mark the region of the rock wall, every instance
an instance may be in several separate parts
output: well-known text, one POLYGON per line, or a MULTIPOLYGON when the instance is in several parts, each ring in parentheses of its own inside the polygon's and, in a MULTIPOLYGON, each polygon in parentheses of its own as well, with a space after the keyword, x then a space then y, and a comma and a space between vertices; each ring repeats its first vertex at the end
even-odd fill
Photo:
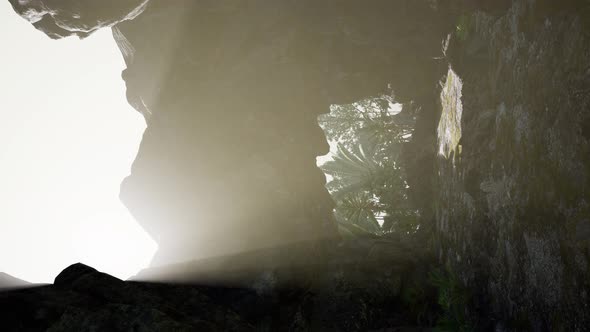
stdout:
POLYGON ((590 222, 590 34, 588 27, 589 2, 514 1, 511 8, 500 17, 478 12, 460 17, 447 53, 452 70, 444 82, 441 98, 441 114, 439 126, 434 198, 438 255, 440 259, 470 287, 476 300, 472 313, 491 324, 487 328, 527 330, 586 330, 590 319, 588 245, 590 222))
MULTIPOLYGON (((141 16, 132 21, 119 23, 113 32, 128 63, 124 74, 129 102, 145 115, 148 125, 130 177, 122 185, 121 198, 136 218, 159 243, 160 249, 154 261, 155 265, 177 261, 228 254, 337 236, 332 214, 333 203, 325 187, 325 177, 315 164, 315 158, 328 152, 329 147, 317 120, 318 115, 329 111, 330 104, 359 98, 386 90, 390 77, 413 78, 412 94, 423 92, 437 65, 427 54, 436 55, 441 47, 432 41, 440 39, 439 20, 421 27, 403 25, 407 19, 379 30, 380 24, 396 15, 391 4, 383 1, 368 9, 352 1, 339 6, 329 3, 257 1, 250 5, 227 2, 186 2, 172 6, 163 1, 151 1, 141 16), (423 32, 424 41, 396 39, 392 36, 403 36, 409 28, 423 32), (412 47, 416 53, 401 53, 402 47, 412 47), (366 11, 364 16, 354 16, 358 9, 366 11)), ((413 12, 434 11, 424 4, 408 6, 413 12)))

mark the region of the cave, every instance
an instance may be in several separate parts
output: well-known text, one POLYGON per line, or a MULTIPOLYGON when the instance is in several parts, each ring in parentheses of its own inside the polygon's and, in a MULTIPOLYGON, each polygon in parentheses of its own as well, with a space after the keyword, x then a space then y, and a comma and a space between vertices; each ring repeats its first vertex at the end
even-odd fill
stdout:
MULTIPOLYGON (((128 67, 122 72, 129 104, 144 116, 147 126, 131 173, 121 185, 120 198, 139 223, 160 246, 150 265, 135 280, 178 282, 230 280, 241 285, 255 274, 255 294, 231 293, 231 302, 258 296, 275 305, 285 305, 287 317, 271 309, 271 330, 385 331, 390 322, 385 311, 399 306, 398 299, 429 263, 438 265, 451 276, 437 286, 461 290, 460 301, 439 303, 444 314, 476 330, 514 331, 585 330, 588 322, 588 239, 584 232, 589 222, 590 148, 586 127, 590 102, 590 40, 587 1, 514 0, 498 1, 431 0, 321 1, 180 1, 148 0, 103 1, 9 0, 17 13, 52 38, 85 37, 99 29, 110 28, 128 67), (385 244, 374 237, 354 242, 351 248, 363 247, 371 259, 369 265, 338 261, 344 249, 333 211, 336 206, 326 187, 326 178, 315 161, 331 149, 317 119, 333 107, 387 95, 395 95, 395 101, 416 112, 413 132, 401 155, 413 208, 419 212, 420 230, 412 240, 385 244), (317 273, 330 282, 327 293, 311 300, 306 292, 267 298, 270 285, 304 284, 317 273), (365 281, 356 280, 367 271, 374 271, 376 280, 398 280, 396 301, 375 296, 365 281), (362 293, 358 303, 338 291, 335 279, 362 293)), ((86 295, 95 286, 116 302, 129 291, 135 302, 144 297, 89 267, 74 265, 57 277, 54 287, 70 287, 86 295)), ((56 330, 82 326, 71 311, 59 316, 56 330)), ((221 296, 209 288, 200 291, 217 300, 221 296)), ((155 285, 150 294, 168 294, 155 285)), ((263 317, 249 312, 242 317, 263 317)))

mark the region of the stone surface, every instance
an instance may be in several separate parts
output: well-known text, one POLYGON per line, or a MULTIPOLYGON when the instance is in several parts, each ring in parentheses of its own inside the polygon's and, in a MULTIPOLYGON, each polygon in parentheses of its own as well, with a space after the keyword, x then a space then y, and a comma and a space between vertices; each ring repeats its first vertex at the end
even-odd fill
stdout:
POLYGON ((0 272, 0 290, 3 290, 15 288, 19 288, 26 287, 31 285, 29 282, 19 279, 5 273, 0 272))
POLYGON ((71 0, 9 0, 16 12, 32 23, 38 29, 42 31, 52 38, 57 39, 73 35, 83 38, 97 30, 104 27, 110 27, 120 22, 133 19, 143 12, 147 3, 150 0, 113 0, 101 1, 85 0, 81 1, 71 0))
MULTIPOLYGON (((396 255, 382 255, 378 260, 371 257, 371 248, 379 242, 383 245, 384 240, 364 239, 365 246, 345 244, 330 253, 331 258, 322 265, 301 265, 297 271, 313 271, 304 283, 293 280, 294 270, 288 267, 263 270, 240 277, 239 284, 205 282, 163 283, 123 281, 81 264, 74 264, 57 275, 54 285, 0 293, 0 328, 5 331, 241 331, 429 331, 429 328, 414 327, 419 321, 402 306, 401 287, 424 277, 423 264, 415 264, 420 258, 398 262, 396 255)), ((436 307, 425 312, 431 319, 422 318, 421 324, 430 326, 437 311, 436 307)), ((186 264, 185 271, 199 270, 200 261, 186 264)), ((433 302, 436 295, 431 289, 423 300, 433 302)), ((397 251, 402 249, 393 241, 390 245, 397 251)), ((224 273, 233 273, 237 270, 226 267, 224 273)))
MULTIPOLYGON (((331 105, 349 103, 393 89, 399 102, 413 102, 421 107, 414 136, 405 158, 413 198, 423 217, 422 229, 436 235, 422 246, 432 245, 437 257, 470 291, 472 302, 465 309, 480 330, 584 331, 589 324, 588 292, 590 151, 590 78, 589 3, 584 0, 516 0, 512 1, 466 0, 300 1, 176 1, 152 0, 139 8, 140 2, 128 1, 110 7, 99 20, 91 17, 80 35, 116 23, 112 31, 128 65, 123 74, 130 104, 144 115, 148 126, 130 177, 122 184, 121 197, 135 217, 160 245, 153 266, 247 252, 297 243, 303 246, 299 256, 315 258, 320 266, 329 266, 330 258, 320 258, 329 250, 318 245, 338 236, 332 217, 333 204, 324 186, 325 178, 315 165, 315 157, 326 152, 328 147, 315 118, 331 105)), ((362 330, 370 326, 370 298, 353 292, 317 298, 316 314, 332 321, 317 324, 331 329, 362 330)), ((35 22, 40 2, 51 9, 36 26, 55 38, 76 32, 76 25, 60 24, 88 12, 75 12, 75 4, 91 10, 100 2, 12 1, 18 13, 35 22)), ((132 286, 82 268, 87 274, 71 284, 83 309, 72 309, 55 328, 76 327, 87 315, 91 325, 112 310, 110 299, 98 310, 89 309, 88 286, 95 283, 113 285, 108 297, 119 298, 132 286)), ((200 324, 196 317, 167 320, 174 313, 142 307, 121 307, 116 310, 167 324, 200 324)), ((294 330, 309 328, 308 310, 287 317, 294 330)), ((275 279, 268 274, 256 287, 263 293, 275 279)), ((26 292, 9 299, 29 309, 26 292)), ((300 296, 293 306, 307 309, 300 296)), ((343 281, 355 280, 348 273, 343 281)), ((217 320, 206 320, 216 328, 217 320)))
MULTIPOLYGON (((415 139, 435 146, 426 153, 437 151, 438 156, 431 160, 430 178, 417 179, 432 198, 436 233, 435 245, 440 261, 450 267, 473 292, 474 304, 470 311, 487 329, 544 331, 549 330, 585 331, 590 320, 588 302, 589 283, 587 222, 590 184, 590 140, 586 128, 590 118, 590 46, 587 2, 516 1, 504 15, 494 16, 479 11, 460 17, 446 54, 454 74, 443 80, 444 89, 452 94, 442 93, 438 139, 432 128, 415 139), (460 99, 459 107, 449 107, 449 99, 460 99), (461 80, 461 85, 453 85, 450 79, 461 80)), ((433 111, 429 117, 438 119, 433 111)))

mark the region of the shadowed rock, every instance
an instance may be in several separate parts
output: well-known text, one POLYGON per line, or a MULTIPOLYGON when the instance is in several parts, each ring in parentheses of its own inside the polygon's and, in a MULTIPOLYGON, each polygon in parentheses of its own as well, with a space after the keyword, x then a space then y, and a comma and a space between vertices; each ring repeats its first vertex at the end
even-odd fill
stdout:
MULTIPOLYGON (((401 284, 423 280, 425 273, 413 264, 395 264, 391 261, 376 261, 369 259, 369 248, 343 246, 338 250, 331 253, 331 259, 320 266, 301 264, 296 271, 287 266, 273 268, 241 275, 240 283, 186 282, 182 284, 151 283, 123 281, 81 264, 75 264, 67 268, 56 277, 54 285, 30 289, 0 293, 0 328, 4 331, 248 331, 362 331, 400 328, 415 325, 417 320, 401 306, 401 284), (294 281, 293 274, 312 271, 305 279, 305 283, 294 281)), ((434 307, 423 314, 430 316, 429 320, 422 319, 424 325, 432 324, 436 311, 434 307)), ((435 293, 427 287, 426 303, 432 303, 435 293)), ((238 261, 244 257, 225 257, 226 261, 238 261)), ((416 328, 408 331, 426 331, 430 329, 416 328)), ((237 280, 230 275, 226 280, 237 280)), ((236 271, 226 267, 225 272, 236 271)))

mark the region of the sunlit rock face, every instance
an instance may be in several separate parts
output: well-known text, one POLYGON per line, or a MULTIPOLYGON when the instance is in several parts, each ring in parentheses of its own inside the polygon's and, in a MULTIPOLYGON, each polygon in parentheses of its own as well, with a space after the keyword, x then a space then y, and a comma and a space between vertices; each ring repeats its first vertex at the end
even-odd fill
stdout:
POLYGON ((82 38, 103 27, 110 27, 122 21, 130 20, 142 13, 146 5, 149 0, 109 0, 103 1, 83 0, 9 0, 16 12, 32 23, 38 29, 44 32, 50 37, 55 39, 73 35, 82 38))
MULTIPOLYGON (((559 5, 550 1, 516 1, 504 15, 496 17, 477 11, 460 19, 448 52, 452 66, 463 82, 462 90, 454 93, 460 97, 463 111, 460 124, 452 126, 461 137, 452 153, 438 156, 435 195, 439 259, 451 267, 473 291, 480 317, 492 314, 490 318, 504 321, 497 329, 540 330, 586 330, 589 319, 588 241, 590 233, 590 134, 590 31, 587 26, 589 9, 587 2, 570 2, 559 5)), ((437 147, 446 152, 449 140, 439 137, 437 147)), ((441 99, 442 110, 441 123, 449 116, 441 99)))

